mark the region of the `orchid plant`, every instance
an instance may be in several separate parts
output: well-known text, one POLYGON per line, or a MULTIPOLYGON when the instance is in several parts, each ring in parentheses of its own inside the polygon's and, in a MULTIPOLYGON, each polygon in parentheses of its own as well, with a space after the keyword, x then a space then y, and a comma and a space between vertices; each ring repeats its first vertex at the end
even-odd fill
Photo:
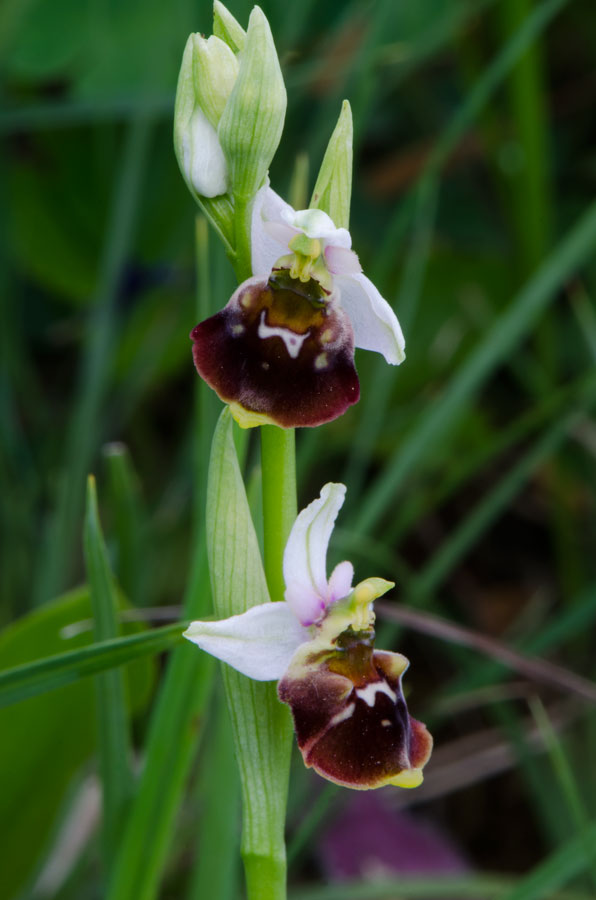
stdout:
POLYGON ((283 836, 292 728, 288 707, 305 764, 336 784, 359 789, 418 786, 433 743, 426 727, 409 716, 400 682, 409 662, 400 654, 375 649, 373 602, 394 584, 371 577, 353 587, 353 565, 345 560, 327 578, 326 552, 346 488, 340 484, 326 484, 317 499, 296 515, 294 428, 319 426, 340 416, 359 399, 360 389, 354 359, 355 347, 380 353, 391 366, 404 361, 404 338, 394 311, 363 272, 349 233, 352 157, 352 122, 349 104, 345 101, 324 157, 308 209, 295 210, 270 187, 268 171, 282 134, 286 105, 285 87, 268 22, 256 6, 245 31, 219 0, 215 0, 213 36, 190 35, 184 52, 176 99, 174 143, 180 170, 194 199, 220 235, 240 284, 224 307, 191 330, 196 371, 226 404, 213 439, 208 488, 208 552, 216 620, 191 623, 184 636, 221 660, 243 789, 243 854, 249 900, 280 900, 285 897, 285 850, 283 836), (263 497, 263 566, 232 436, 232 417, 243 428, 260 426, 263 497))

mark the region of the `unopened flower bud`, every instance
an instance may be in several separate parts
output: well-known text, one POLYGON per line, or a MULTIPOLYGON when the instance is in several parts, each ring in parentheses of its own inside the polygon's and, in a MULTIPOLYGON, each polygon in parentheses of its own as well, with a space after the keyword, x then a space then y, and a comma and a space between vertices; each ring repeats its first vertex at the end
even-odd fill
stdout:
POLYGON ((244 47, 246 33, 234 17, 219 0, 215 0, 214 5, 214 34, 225 42, 231 48, 234 53, 240 52, 244 47))
POLYGON ((186 183, 195 197, 212 198, 227 192, 228 184, 228 173, 226 160, 215 129, 201 105, 196 91, 194 72, 195 35, 191 35, 186 44, 178 82, 174 120, 174 143, 177 160, 186 183))
POLYGON ((193 73, 196 103, 216 130, 238 75, 239 65, 235 54, 225 42, 213 34, 207 40, 201 34, 193 34, 193 73))
POLYGON ((219 123, 218 135, 229 166, 231 189, 234 195, 247 200, 253 197, 264 182, 282 133, 287 101, 285 87, 268 21, 259 7, 255 7, 251 14, 244 48, 242 52, 239 73, 232 92, 219 123))

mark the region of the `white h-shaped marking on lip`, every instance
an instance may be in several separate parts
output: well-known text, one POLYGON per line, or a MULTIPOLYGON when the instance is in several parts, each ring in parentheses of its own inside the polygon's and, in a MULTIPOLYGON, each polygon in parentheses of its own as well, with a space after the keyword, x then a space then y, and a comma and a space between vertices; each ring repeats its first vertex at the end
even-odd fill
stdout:
POLYGON ((373 707, 375 703, 377 693, 384 693, 395 703, 397 700, 397 696, 385 681, 368 683, 365 688, 357 689, 356 692, 357 697, 363 700, 368 706, 373 707))
POLYGON ((303 335, 296 335, 292 330, 277 326, 275 327, 268 326, 265 321, 266 311, 262 310, 261 318, 258 329, 258 337, 264 339, 275 336, 279 337, 283 340, 290 357, 294 359, 298 357, 303 343, 308 336, 310 329, 303 335))

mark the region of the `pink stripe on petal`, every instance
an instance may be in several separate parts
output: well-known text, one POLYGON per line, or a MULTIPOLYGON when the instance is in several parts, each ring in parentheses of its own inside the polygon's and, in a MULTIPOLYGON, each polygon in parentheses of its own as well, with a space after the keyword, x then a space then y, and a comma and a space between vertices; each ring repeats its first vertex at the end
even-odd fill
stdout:
POLYGON ((353 565, 349 561, 345 561, 338 564, 333 571, 330 577, 328 586, 329 594, 329 603, 333 603, 339 600, 346 598, 351 592, 354 573, 353 565))

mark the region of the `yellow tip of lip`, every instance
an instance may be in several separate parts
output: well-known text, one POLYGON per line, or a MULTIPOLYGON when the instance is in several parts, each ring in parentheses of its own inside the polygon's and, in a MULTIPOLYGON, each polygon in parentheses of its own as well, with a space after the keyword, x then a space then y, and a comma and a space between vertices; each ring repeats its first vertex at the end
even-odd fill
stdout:
POLYGON ((388 784, 404 788, 414 788, 419 786, 423 781, 423 771, 419 768, 408 769, 403 771, 393 778, 389 780, 388 784))
POLYGON ((246 409, 236 402, 230 402, 229 406, 231 414, 234 419, 241 428, 246 429, 263 425, 275 424, 271 418, 265 414, 254 412, 246 409))

